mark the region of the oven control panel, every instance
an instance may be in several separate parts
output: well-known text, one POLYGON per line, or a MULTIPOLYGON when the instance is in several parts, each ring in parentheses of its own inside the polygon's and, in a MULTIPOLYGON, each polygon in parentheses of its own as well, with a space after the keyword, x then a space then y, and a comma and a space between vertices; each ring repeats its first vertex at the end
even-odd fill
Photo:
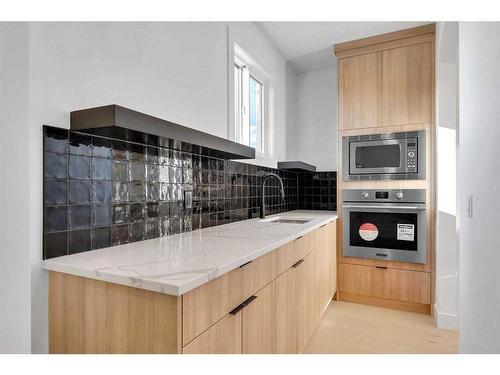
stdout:
POLYGON ((417 145, 418 143, 416 138, 412 138, 407 140, 406 158, 407 162, 407 171, 414 172, 418 171, 417 170, 417 145))
POLYGON ((347 189, 342 191, 343 198, 343 202, 378 202, 382 203, 391 202, 426 202, 426 193, 425 189, 388 189, 384 190, 372 189, 347 189))

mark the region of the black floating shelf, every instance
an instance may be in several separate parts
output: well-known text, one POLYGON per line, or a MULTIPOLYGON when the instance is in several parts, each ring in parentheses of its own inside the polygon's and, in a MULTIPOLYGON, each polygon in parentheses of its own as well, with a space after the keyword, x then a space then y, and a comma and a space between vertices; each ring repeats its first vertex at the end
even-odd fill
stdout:
POLYGON ((81 110, 71 112, 71 130, 127 141, 162 147, 224 159, 255 159, 255 149, 223 138, 215 136, 126 108, 116 105, 105 106, 81 110))
POLYGON ((281 170, 288 170, 298 172, 315 172, 316 170, 316 166, 304 162, 298 161, 284 161, 282 162, 278 162, 277 167, 281 170))

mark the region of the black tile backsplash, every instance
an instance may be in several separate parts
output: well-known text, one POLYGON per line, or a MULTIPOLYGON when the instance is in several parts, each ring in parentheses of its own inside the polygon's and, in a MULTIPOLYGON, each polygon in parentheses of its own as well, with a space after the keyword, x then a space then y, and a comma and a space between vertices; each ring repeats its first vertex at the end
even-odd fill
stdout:
POLYGON ((259 213, 262 172, 274 172, 282 177, 285 189, 285 202, 281 201, 278 181, 270 180, 266 189, 266 214, 272 214, 297 209, 336 209, 336 172, 297 173, 202 156, 169 149, 107 139, 44 125, 44 259, 214 226, 257 217, 259 213), (192 208, 186 208, 184 202, 184 192, 192 192, 192 208))
POLYGON ((298 174, 298 209, 317 210, 337 210, 336 202, 337 196, 336 198, 337 172, 305 172, 298 174))

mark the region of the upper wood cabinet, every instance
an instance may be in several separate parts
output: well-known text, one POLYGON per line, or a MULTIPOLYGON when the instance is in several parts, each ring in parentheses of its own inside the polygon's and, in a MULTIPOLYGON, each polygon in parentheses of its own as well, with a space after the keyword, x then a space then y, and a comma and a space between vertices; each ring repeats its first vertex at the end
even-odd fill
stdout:
POLYGON ((434 24, 421 27, 340 44, 334 46, 338 59, 338 110, 339 130, 350 130, 412 124, 427 124, 433 122, 432 111, 434 55, 434 24))
POLYGON ((376 52, 340 59, 338 68, 339 76, 338 86, 339 90, 339 129, 342 130, 363 128, 380 126, 382 122, 381 105, 381 89, 382 85, 381 66, 381 52, 376 52))
POLYGON ((382 87, 383 125, 398 125, 428 123, 431 121, 431 43, 427 42, 388 50, 382 52, 382 87))

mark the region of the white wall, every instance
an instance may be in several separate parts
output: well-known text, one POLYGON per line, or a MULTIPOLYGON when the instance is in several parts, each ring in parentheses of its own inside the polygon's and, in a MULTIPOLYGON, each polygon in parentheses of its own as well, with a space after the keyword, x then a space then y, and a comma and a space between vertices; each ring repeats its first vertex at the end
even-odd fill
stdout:
POLYGON ((29 353, 31 344, 30 339, 30 258, 28 236, 29 229, 28 222, 29 217, 28 194, 28 141, 27 137, 29 129, 28 106, 28 23, 0 23, 0 124, 1 128, 0 145, 0 213, 0 236, 1 240, 0 257, 0 353, 29 353))
MULTIPOLYGON (((228 135, 228 86, 229 40, 237 42, 273 76, 275 87, 275 142, 276 158, 283 159, 286 153, 285 108, 285 61, 253 23, 193 23, 30 23, 30 30, 30 178, 30 212, 22 211, 30 220, 32 274, 32 351, 47 352, 47 274, 41 269, 42 191, 42 141, 41 125, 46 124, 68 128, 70 110, 115 103, 223 137, 228 135)), ((259 162, 275 167, 276 159, 259 162)))
POLYGON ((456 158, 458 118, 458 22, 442 22, 437 24, 436 47, 436 76, 437 128, 437 209, 436 232, 436 272, 435 315, 438 328, 458 330, 458 251, 456 209, 456 158))
POLYGON ((295 155, 298 160, 315 165, 318 171, 337 171, 337 67, 298 74, 296 80, 296 86, 297 90, 296 97, 295 144, 295 155))
POLYGON ((498 67, 500 56, 500 23, 475 23, 461 22, 459 26, 459 80, 460 104, 459 119, 460 123, 459 136, 459 209, 460 245, 459 287, 460 307, 459 325, 460 337, 460 351, 466 353, 500 353, 500 267, 499 222, 500 202, 499 198, 500 180, 498 155, 500 142, 500 71, 498 67), (469 195, 473 195, 473 218, 467 216, 467 203, 469 195))
POLYGON ((300 159, 297 156, 297 143, 298 145, 296 128, 297 106, 297 75, 290 65, 287 62, 286 69, 286 126, 287 130, 286 135, 286 155, 285 160, 291 161, 300 159))

